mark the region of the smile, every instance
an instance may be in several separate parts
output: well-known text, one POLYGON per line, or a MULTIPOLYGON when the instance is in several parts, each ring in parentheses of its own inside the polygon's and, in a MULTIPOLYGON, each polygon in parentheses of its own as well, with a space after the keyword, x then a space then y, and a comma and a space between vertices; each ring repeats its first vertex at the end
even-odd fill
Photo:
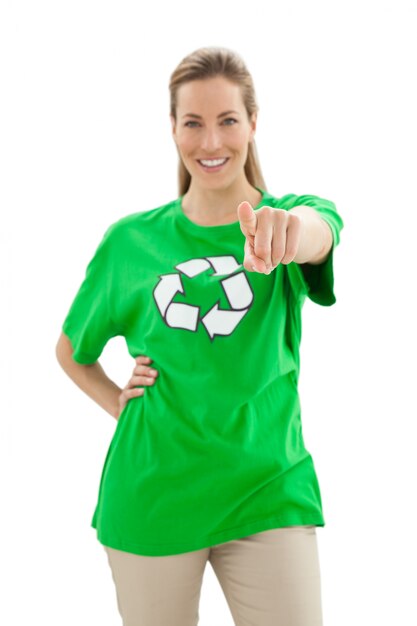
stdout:
POLYGON ((226 164, 229 159, 230 158, 224 158, 222 159, 208 159, 198 160, 198 162, 205 171, 218 171, 226 164))

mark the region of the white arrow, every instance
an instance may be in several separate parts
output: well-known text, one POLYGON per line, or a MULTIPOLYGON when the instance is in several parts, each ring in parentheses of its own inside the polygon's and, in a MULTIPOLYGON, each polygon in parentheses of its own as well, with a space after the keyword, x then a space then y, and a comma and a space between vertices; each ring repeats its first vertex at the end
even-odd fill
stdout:
POLYGON ((225 256, 206 257, 215 270, 212 276, 221 275, 229 275, 241 266, 241 264, 238 264, 233 256, 229 255, 225 256))
POLYGON ((240 309, 249 307, 253 299, 253 294, 246 276, 244 272, 241 272, 221 281, 223 287, 230 304, 233 309, 240 309))
POLYGON ((165 317, 165 313, 168 306, 173 299, 176 293, 179 292, 184 293, 184 291, 180 276, 176 274, 170 274, 162 275, 154 290, 154 297, 158 307, 163 317, 165 317))
POLYGON ((197 327, 199 311, 199 307, 194 306, 182 303, 171 303, 168 308, 166 314, 166 322, 171 327, 181 328, 195 331, 197 327))
POLYGON ((237 311, 229 310, 221 310, 218 306, 218 302, 212 308, 201 320, 205 326, 211 338, 215 335, 227 335, 231 334, 237 325, 247 312, 246 309, 237 311))
POLYGON ((197 275, 205 271, 210 268, 210 264, 208 262, 205 258, 198 258, 192 259, 181 263, 174 267, 183 273, 190 278, 192 278, 197 275))

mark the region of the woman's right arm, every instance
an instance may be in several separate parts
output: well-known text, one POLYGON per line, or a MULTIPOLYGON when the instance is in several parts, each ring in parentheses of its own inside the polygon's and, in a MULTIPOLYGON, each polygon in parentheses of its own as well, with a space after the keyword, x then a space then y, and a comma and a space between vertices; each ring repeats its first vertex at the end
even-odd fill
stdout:
POLYGON ((132 376, 124 388, 120 389, 106 374, 98 361, 92 364, 78 364, 72 357, 73 349, 70 339, 62 331, 56 346, 57 360, 63 369, 76 385, 113 417, 117 420, 127 401, 144 393, 144 387, 138 389, 137 385, 152 385, 156 379, 157 373, 152 374, 152 370, 146 364, 150 365, 151 359, 145 356, 136 357, 136 363, 132 376))
POLYGON ((122 391, 106 374, 98 361, 92 364, 80 364, 72 359, 73 348, 70 339, 62 331, 56 346, 56 353, 57 359, 62 368, 78 387, 97 403, 113 417, 117 420, 120 413, 119 401, 119 397, 122 391))

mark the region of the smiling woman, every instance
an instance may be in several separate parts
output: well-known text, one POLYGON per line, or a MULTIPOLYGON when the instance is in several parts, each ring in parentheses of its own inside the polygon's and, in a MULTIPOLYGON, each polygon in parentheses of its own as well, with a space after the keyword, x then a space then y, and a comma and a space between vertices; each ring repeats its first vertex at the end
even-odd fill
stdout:
POLYGON ((302 306, 306 298, 325 306, 334 304, 333 260, 343 223, 332 201, 316 196, 288 194, 278 198, 266 189, 254 143, 257 109, 252 80, 240 56, 224 48, 202 48, 183 58, 170 79, 170 118, 179 160, 179 195, 161 205, 121 217, 106 230, 86 269, 85 277, 63 322, 59 361, 75 383, 119 420, 105 458, 91 524, 107 553, 116 587, 119 609, 125 624, 157 624, 161 626, 195 626, 198 621, 198 605, 205 564, 210 561, 226 596, 236 624, 280 624, 321 625, 321 590, 316 528, 325 525, 319 484, 314 463, 303 439, 298 385, 302 306), (135 364, 130 380, 122 390, 106 376, 98 361, 106 343, 117 335, 123 336, 135 364))
MULTIPOLYGON (((176 102, 174 111, 170 115, 174 140, 182 163, 190 177, 188 189, 183 197, 182 204, 184 212, 199 223, 210 221, 214 224, 222 222, 225 214, 237 216, 237 206, 244 196, 256 205, 259 201, 260 197, 247 177, 244 168, 247 161, 250 146, 253 142, 256 126, 256 109, 249 116, 243 101, 240 85, 221 75, 217 75, 207 78, 191 80, 177 86, 174 98, 176 102)), ((264 183, 258 180, 253 182, 264 183)))

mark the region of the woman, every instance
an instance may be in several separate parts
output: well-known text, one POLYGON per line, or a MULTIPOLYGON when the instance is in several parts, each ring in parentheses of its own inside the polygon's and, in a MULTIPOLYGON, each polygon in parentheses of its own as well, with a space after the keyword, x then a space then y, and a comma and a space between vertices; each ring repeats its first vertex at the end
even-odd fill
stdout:
POLYGON ((320 490, 312 458, 303 442, 298 387, 301 308, 306 297, 322 305, 333 305, 333 254, 343 223, 332 202, 316 196, 288 194, 278 199, 266 190, 255 147, 257 108, 252 80, 240 56, 225 48, 202 48, 185 57, 173 73, 170 82, 172 132, 179 157, 179 197, 162 206, 122 217, 106 230, 65 320, 57 347, 58 362, 77 385, 119 421, 105 459, 92 523, 109 559, 123 625, 189 626, 197 624, 200 592, 205 565, 210 560, 236 624, 310 626, 322 624, 316 526, 324 526, 320 490), (108 340, 115 335, 124 335, 130 355, 137 361, 131 378, 123 391, 107 377, 97 360, 108 340))

